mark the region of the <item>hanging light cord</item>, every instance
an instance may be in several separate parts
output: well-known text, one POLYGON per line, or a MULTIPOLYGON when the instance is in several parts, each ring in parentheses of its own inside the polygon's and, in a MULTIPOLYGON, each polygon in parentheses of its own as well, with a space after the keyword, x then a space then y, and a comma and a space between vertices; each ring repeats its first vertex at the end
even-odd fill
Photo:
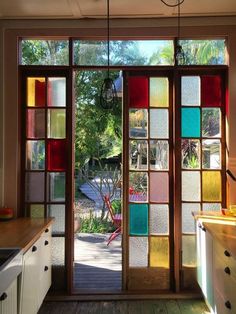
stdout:
POLYGON ((109 13, 110 11, 109 4, 109 0, 107 0, 107 52, 108 62, 107 60, 108 70, 107 68, 108 77, 109 79, 110 69, 110 17, 109 13))
POLYGON ((181 5, 184 1, 185 0, 178 1, 178 3, 174 4, 170 4, 163 0, 161 0, 162 3, 169 7, 176 7, 181 5))

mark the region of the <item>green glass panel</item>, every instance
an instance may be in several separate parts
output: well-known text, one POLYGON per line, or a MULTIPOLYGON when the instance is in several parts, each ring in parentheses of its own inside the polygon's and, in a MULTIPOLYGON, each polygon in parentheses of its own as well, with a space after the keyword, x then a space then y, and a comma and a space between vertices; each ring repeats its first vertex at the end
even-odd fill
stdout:
POLYGON ((221 201, 221 173, 218 171, 203 171, 202 174, 202 183, 203 197, 203 201, 215 202, 216 201, 221 201))
POLYGON ((30 217, 33 218, 41 218, 45 217, 44 212, 44 205, 42 204, 30 204, 30 217))
POLYGON ((169 238, 167 237, 151 237, 150 240, 150 266, 153 267, 158 267, 169 268, 169 238))
POLYGON ((153 107, 168 107, 169 105, 169 93, 168 82, 168 78, 162 77, 158 77, 160 78, 150 78, 150 106, 153 107))
POLYGON ((200 109, 198 108, 182 108, 181 111, 181 136, 184 137, 191 137, 195 138, 200 137, 200 109))
POLYGON ((146 204, 130 204, 129 207, 129 225, 130 235, 148 235, 148 205, 146 204))
POLYGON ((65 138, 66 136, 66 113, 65 109, 49 109, 48 112, 48 138, 65 138))

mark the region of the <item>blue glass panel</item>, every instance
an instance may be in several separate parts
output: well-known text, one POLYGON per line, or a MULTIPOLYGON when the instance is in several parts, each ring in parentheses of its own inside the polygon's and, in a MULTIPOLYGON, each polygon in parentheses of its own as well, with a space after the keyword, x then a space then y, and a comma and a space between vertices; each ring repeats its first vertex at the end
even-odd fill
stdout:
POLYGON ((181 136, 184 137, 190 137, 195 138, 200 137, 200 109, 198 108, 182 108, 181 111, 181 136))
POLYGON ((148 235, 148 205, 146 204, 130 204, 129 207, 129 223, 130 235, 148 235))

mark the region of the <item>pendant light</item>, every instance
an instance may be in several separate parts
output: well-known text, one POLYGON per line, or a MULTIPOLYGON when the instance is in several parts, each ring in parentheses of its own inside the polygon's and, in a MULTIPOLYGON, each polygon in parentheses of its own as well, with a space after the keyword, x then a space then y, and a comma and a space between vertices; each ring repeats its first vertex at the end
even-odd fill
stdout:
POLYGON ((100 92, 100 106, 104 109, 112 109, 117 103, 117 94, 115 85, 111 77, 110 76, 110 15, 109 17, 110 11, 109 4, 109 0, 107 0, 107 75, 102 84, 100 92))

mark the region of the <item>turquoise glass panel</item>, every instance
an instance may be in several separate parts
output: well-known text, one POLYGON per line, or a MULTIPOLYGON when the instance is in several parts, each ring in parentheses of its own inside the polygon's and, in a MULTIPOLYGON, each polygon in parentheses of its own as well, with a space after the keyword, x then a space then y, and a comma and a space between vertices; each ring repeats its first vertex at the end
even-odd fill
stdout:
POLYGON ((181 111, 181 136, 184 137, 190 137, 195 138, 200 137, 200 109, 198 108, 182 108, 181 111))
POLYGON ((130 204, 129 207, 129 231, 130 235, 148 235, 148 205, 146 204, 130 204))

